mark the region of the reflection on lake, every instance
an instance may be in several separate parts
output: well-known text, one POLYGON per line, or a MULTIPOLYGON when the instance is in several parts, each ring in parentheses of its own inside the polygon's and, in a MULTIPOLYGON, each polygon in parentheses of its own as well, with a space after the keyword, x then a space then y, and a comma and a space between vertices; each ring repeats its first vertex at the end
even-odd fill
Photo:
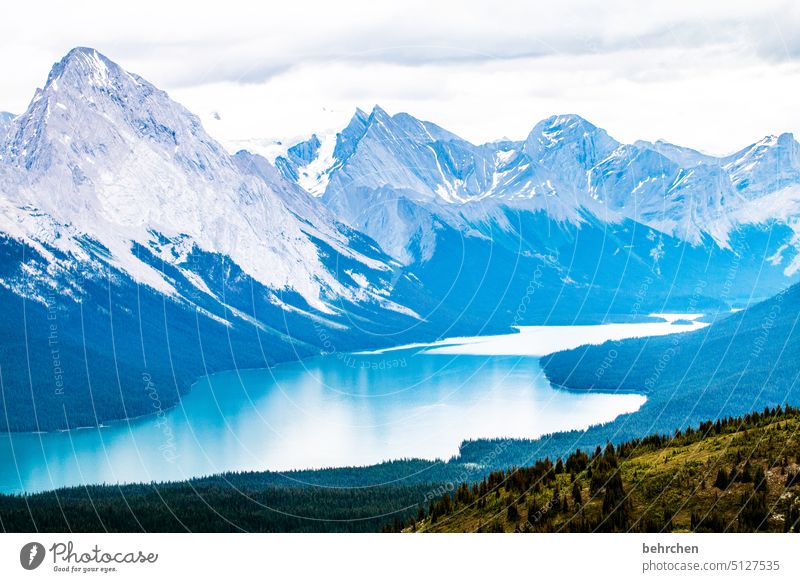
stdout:
POLYGON ((76 484, 174 480, 232 470, 277 470, 370 464, 403 457, 450 458, 464 439, 486 437, 536 437, 549 432, 590 426, 638 409, 646 398, 633 394, 579 394, 551 388, 534 356, 428 354, 416 347, 379 354, 340 354, 281 365, 271 369, 228 372, 202 379, 175 409, 170 410, 162 420, 148 418, 114 424, 101 429, 82 429, 65 433, 0 435, 0 491, 40 490, 76 484))

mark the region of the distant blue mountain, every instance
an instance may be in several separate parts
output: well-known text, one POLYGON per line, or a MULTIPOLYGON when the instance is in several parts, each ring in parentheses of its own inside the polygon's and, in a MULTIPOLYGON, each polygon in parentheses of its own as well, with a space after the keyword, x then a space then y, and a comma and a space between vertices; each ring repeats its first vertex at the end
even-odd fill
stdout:
POLYGON ((551 382, 570 389, 645 393, 649 399, 639 412, 618 423, 614 429, 632 435, 629 429, 647 427, 641 434, 655 431, 666 432, 694 425, 702 420, 734 416, 779 405, 800 403, 800 325, 800 285, 794 285, 773 297, 736 313, 721 317, 705 328, 684 334, 610 342, 596 346, 587 346, 550 355, 542 359, 542 365, 551 382))

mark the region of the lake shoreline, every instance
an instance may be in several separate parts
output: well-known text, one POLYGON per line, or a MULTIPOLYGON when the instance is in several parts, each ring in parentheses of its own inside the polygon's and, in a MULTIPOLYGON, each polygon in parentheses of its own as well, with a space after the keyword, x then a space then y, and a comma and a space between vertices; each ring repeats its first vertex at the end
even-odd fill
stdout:
MULTIPOLYGON (((152 414, 53 433, 8 433, 5 446, 15 457, 2 480, 5 491, 45 491, 75 484, 173 482, 243 471, 289 473, 351 467, 369 467, 399 459, 456 459, 469 443, 497 441, 532 442, 554 434, 586 431, 642 409, 648 398, 643 393, 568 389, 550 383, 539 364, 539 355, 468 352, 476 346, 513 339, 518 343, 555 330, 570 331, 565 326, 528 326, 512 334, 474 337, 460 343, 456 339, 374 354, 329 354, 271 366, 214 372, 195 381, 185 396, 155 421, 152 414), (174 449, 178 465, 166 468, 156 455, 168 445, 174 449), (444 345, 465 352, 438 353, 444 345), (22 463, 18 479, 12 472, 13 463, 22 463), (124 467, 119 464, 123 455, 134 455, 124 467)), ((641 335, 640 324, 610 324, 591 327, 591 333, 641 335)), ((662 320, 658 334, 686 331, 690 326, 672 327, 662 320)), ((587 338, 587 327, 571 331, 583 343, 587 338)))
MULTIPOLYGON (((249 367, 215 371, 210 374, 199 376, 190 382, 185 392, 179 392, 179 397, 174 403, 161 408, 161 412, 169 412, 179 407, 184 399, 191 394, 194 388, 206 379, 234 372, 248 372, 275 369, 284 365, 294 364, 320 357, 348 355, 381 355, 396 351, 419 347, 432 349, 460 345, 458 341, 468 337, 472 338, 487 339, 500 336, 495 334, 460 336, 433 341, 404 344, 371 350, 355 350, 348 352, 336 352, 316 354, 297 359, 278 362, 270 366, 249 367)), ((149 420, 158 416, 159 410, 153 412, 127 417, 107 419, 96 425, 87 425, 63 429, 41 430, 22 430, 0 431, 0 435, 43 435, 69 433, 82 430, 112 428, 122 423, 130 424, 149 420)), ((653 313, 639 316, 630 321, 625 321, 626 317, 619 317, 620 321, 601 323, 577 323, 569 326, 561 325, 511 326, 507 336, 520 335, 520 328, 540 328, 593 327, 609 325, 633 325, 663 322, 662 314, 653 313)), ((541 357, 549 353, 531 354, 535 357, 541 357)), ((597 390, 599 394, 607 391, 597 390)), ((684 331, 676 328, 675 332, 684 331)), ((683 316, 687 314, 674 314, 683 316)))

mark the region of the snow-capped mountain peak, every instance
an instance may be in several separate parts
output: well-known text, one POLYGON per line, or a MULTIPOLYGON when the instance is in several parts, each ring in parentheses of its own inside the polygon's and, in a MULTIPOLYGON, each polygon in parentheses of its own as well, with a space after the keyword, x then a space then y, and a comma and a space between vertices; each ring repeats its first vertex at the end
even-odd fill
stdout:
POLYGON ((52 67, 44 89, 51 88, 56 91, 61 83, 68 83, 75 87, 81 87, 90 86, 97 89, 110 89, 119 82, 120 76, 126 76, 132 79, 136 76, 125 71, 116 64, 94 49, 86 47, 76 47, 69 51, 61 61, 52 67))
POLYGON ((734 187, 748 198, 753 199, 789 184, 796 183, 800 178, 800 146, 791 133, 784 133, 778 136, 769 135, 750 146, 721 160, 723 167, 729 174, 734 187))
POLYGON ((553 116, 538 123, 533 129, 526 140, 525 151, 533 159, 546 165, 569 164, 577 164, 586 171, 610 155, 620 144, 604 131, 576 114, 553 116))
MULTIPOLYGON (((353 295, 322 263, 315 243, 305 234, 303 223, 260 176, 242 172, 225 150, 205 132, 198 118, 141 77, 127 72, 93 49, 76 48, 53 67, 44 88, 38 91, 26 112, 14 120, 1 147, 3 192, 16 213, 28 208, 43 219, 25 221, 27 232, 17 234, 39 244, 53 246, 74 257, 85 253, 81 239, 87 234, 108 251, 110 262, 141 282, 174 295, 171 283, 133 252, 136 244, 155 249, 166 260, 180 261, 192 247, 229 257, 247 274, 268 288, 294 290, 315 308, 326 311, 326 299, 353 295)), ((20 222, 7 216, 2 221, 20 222)))

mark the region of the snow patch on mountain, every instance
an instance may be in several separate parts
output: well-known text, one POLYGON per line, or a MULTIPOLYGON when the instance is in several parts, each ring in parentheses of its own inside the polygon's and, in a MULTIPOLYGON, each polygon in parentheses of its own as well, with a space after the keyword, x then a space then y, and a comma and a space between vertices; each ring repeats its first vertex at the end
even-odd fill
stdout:
POLYGON ((324 135, 321 140, 313 158, 306 164, 298 168, 299 175, 297 181, 299 185, 314 196, 319 197, 325 192, 330 176, 329 171, 335 162, 334 151, 336 144, 336 135, 324 135))
POLYGON ((2 141, 15 116, 12 113, 0 111, 0 141, 2 141))

